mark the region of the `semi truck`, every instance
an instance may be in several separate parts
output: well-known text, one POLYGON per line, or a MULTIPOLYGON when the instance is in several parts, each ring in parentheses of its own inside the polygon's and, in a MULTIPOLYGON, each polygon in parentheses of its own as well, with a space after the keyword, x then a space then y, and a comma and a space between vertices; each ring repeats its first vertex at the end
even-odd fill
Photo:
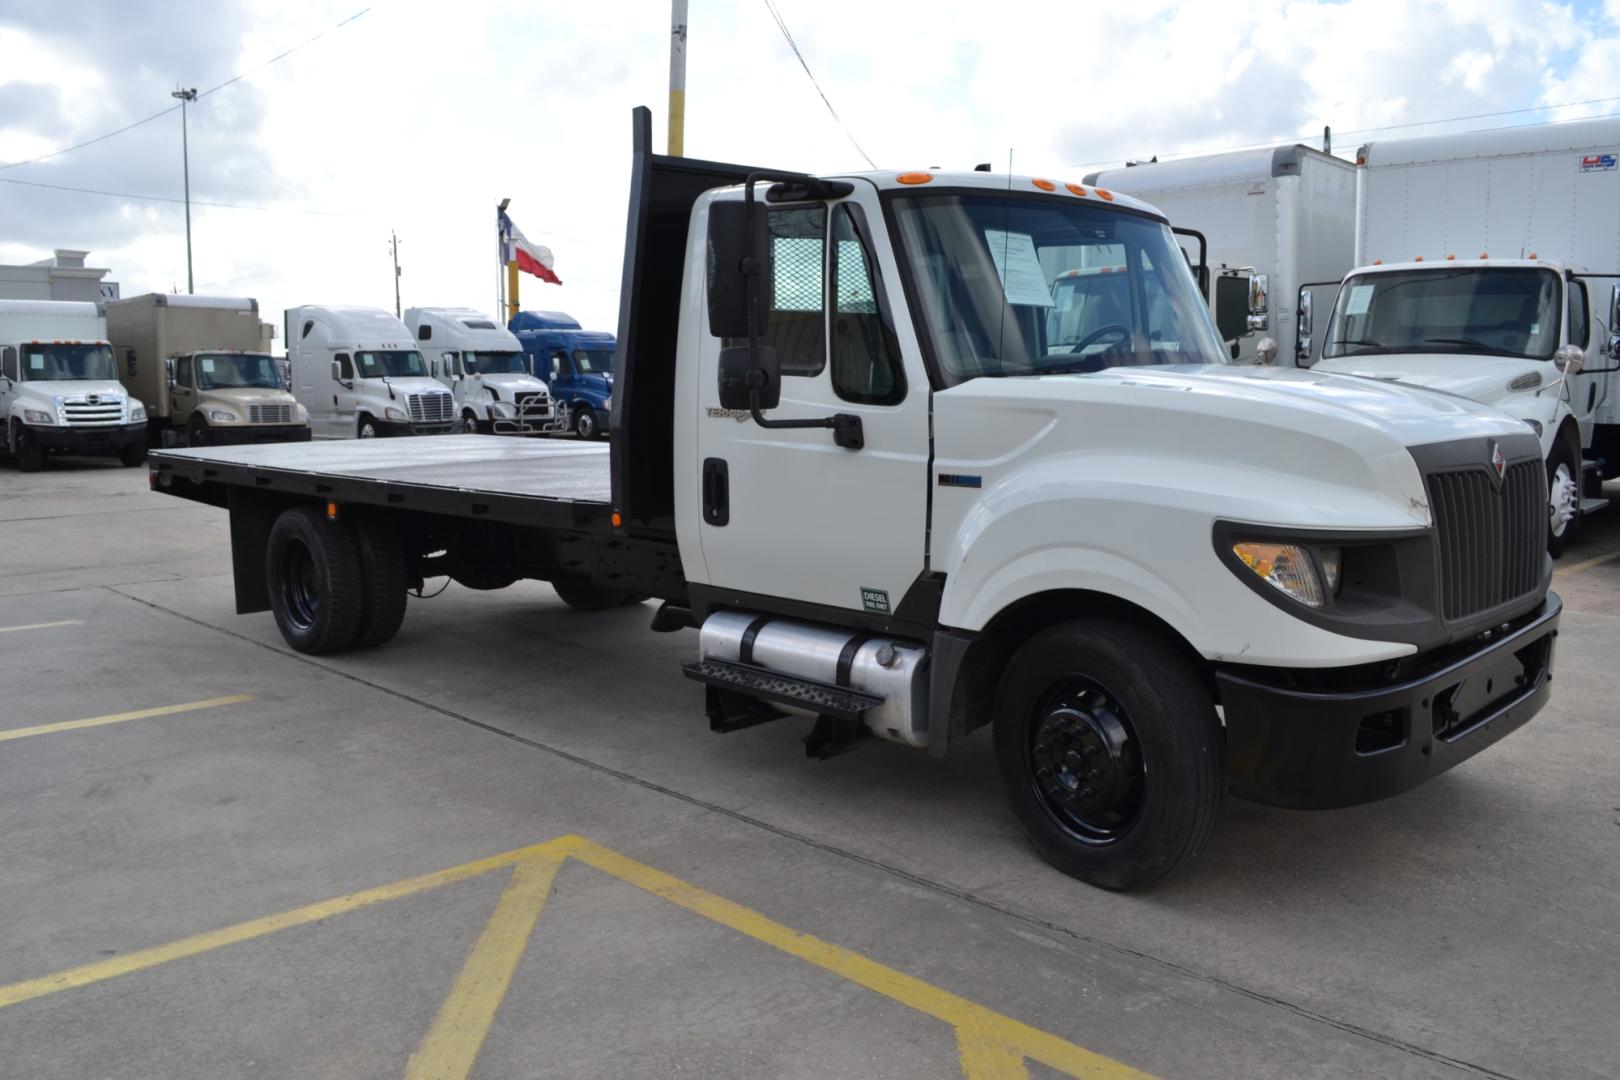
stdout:
POLYGON ((1549 478, 1546 534, 1550 551, 1560 555, 1580 518, 1606 508, 1602 482, 1620 475, 1620 131, 1620 117, 1366 144, 1358 153, 1355 269, 1339 284, 1301 290, 1299 352, 1325 371, 1347 372, 1432 388, 1485 402, 1521 419, 1538 437, 1549 478), (1310 336, 1312 307, 1327 313, 1325 335, 1310 336), (1331 293, 1331 302, 1315 303, 1315 293, 1331 293))
POLYGON ((261 348, 262 331, 257 300, 172 294, 148 294, 101 304, 121 383, 147 405, 147 446, 307 441, 311 436, 307 409, 295 400, 283 379, 282 366, 261 348))
POLYGON ((401 628, 408 591, 439 575, 479 590, 542 579, 573 609, 599 610, 638 595, 659 599, 653 631, 697 630, 685 672, 714 732, 805 717, 807 754, 829 758, 871 736, 940 756, 987 728, 1010 807, 1038 852, 1063 871, 1104 888, 1140 886, 1186 866, 1206 844, 1226 793, 1290 807, 1334 808, 1393 795, 1438 775, 1519 729, 1547 702, 1560 607, 1539 533, 1546 484, 1535 436, 1517 420, 1472 401, 1374 380, 1230 362, 1164 216, 1147 204, 1042 178, 925 171, 816 176, 652 154, 650 112, 636 109, 611 440, 608 445, 461 435, 382 448, 362 443, 160 451, 152 456, 153 489, 228 510, 237 612, 270 612, 291 648, 313 655, 382 644, 401 628), (1054 291, 1043 265, 1093 265, 1119 254, 1124 308, 1079 327, 1073 344, 1047 340, 1054 291))
POLYGON ((0 443, 20 471, 37 471, 49 454, 115 455, 128 467, 138 466, 145 458, 147 418, 144 405, 120 384, 106 325, 94 302, 64 301, 0 300, 0 443))
POLYGON ((469 308, 410 308, 404 312, 404 321, 427 360, 429 374, 452 391, 460 432, 533 435, 564 429, 545 383, 528 372, 528 361, 516 337, 485 314, 469 308))
POLYGON ((566 414, 567 425, 582 441, 600 438, 608 431, 613 392, 615 339, 610 333, 583 330, 577 320, 563 312, 521 311, 510 321, 509 328, 516 334, 528 358, 530 372, 547 382, 553 399, 566 414))
POLYGON ((432 377, 410 331, 394 314, 368 307, 304 305, 284 311, 287 358, 295 398, 308 412, 313 434, 320 440, 450 433, 457 424, 453 394, 432 377))
POLYGON ((1209 296, 1217 327, 1240 362, 1297 363, 1294 352, 1278 353, 1277 342, 1296 342, 1295 299, 1304 285, 1339 281, 1355 263, 1356 168, 1353 163, 1301 144, 1296 144, 1128 166, 1090 174, 1084 182, 1147 199, 1175 224, 1197 230, 1207 239, 1212 273, 1209 296))

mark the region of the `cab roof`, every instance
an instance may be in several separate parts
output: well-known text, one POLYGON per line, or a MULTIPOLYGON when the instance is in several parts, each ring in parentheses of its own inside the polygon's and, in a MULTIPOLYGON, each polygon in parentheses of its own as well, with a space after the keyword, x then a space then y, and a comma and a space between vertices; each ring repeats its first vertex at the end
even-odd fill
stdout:
MULTIPOLYGON (((1165 219, 1166 215, 1148 202, 1107 188, 1097 188, 1074 180, 973 171, 918 170, 900 172, 884 170, 833 175, 824 178, 834 180, 867 181, 883 192, 896 191, 923 194, 936 190, 958 191, 968 189, 990 194, 1043 197, 1077 203, 1086 203, 1106 208, 1127 209, 1165 219)), ((761 194, 765 184, 756 185, 756 194, 761 194)), ((741 191, 739 186, 726 189, 731 192, 741 191)))
POLYGON ((1444 255, 1425 257, 1393 262, 1381 260, 1355 268, 1353 274, 1394 271, 1463 269, 1480 268, 1513 269, 1538 268, 1560 273, 1566 269, 1580 269, 1562 263, 1534 258, 1452 258, 1444 255))

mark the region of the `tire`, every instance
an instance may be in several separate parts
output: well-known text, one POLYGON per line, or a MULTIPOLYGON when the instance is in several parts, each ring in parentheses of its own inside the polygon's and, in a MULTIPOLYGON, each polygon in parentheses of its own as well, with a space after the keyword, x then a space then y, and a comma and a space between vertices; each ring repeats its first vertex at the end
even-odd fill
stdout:
POLYGON ((603 589, 573 579, 555 579, 551 583, 554 590, 567 606, 576 611, 593 612, 604 610, 624 604, 628 594, 621 590, 603 589))
POLYGON ((575 434, 580 440, 589 441, 597 439, 601 434, 594 410, 587 403, 576 403, 573 409, 572 427, 575 434))
POLYGON ((355 638, 361 619, 364 584, 357 546, 348 528, 328 520, 314 507, 298 507, 282 512, 270 530, 266 556, 266 576, 272 610, 284 640, 298 652, 322 656, 345 649, 355 638))
POLYGON ((650 599, 650 594, 630 592, 624 594, 623 599, 619 602, 623 606, 632 606, 639 605, 650 599))
POLYGON ((11 432, 11 449, 15 465, 20 472, 30 473, 40 471, 44 462, 44 450, 34 443, 22 422, 13 421, 11 432))
POLYGON ((373 418, 368 415, 363 415, 358 419, 356 437, 362 439, 377 438, 381 437, 381 432, 373 418))
POLYGON ((1568 497, 1574 500, 1574 507, 1578 508, 1581 477, 1579 463, 1567 440, 1559 437, 1555 442, 1547 461, 1549 502, 1548 511, 1548 553, 1555 558, 1561 556, 1579 520, 1574 509, 1570 509, 1568 518, 1560 524, 1557 518, 1556 502, 1559 496, 1561 472, 1567 484, 1568 497))
POLYGON ((146 460, 146 447, 142 444, 137 443, 126 446, 119 452, 119 459, 122 466, 129 468, 140 466, 146 460))
POLYGON ((194 415, 186 428, 186 445, 190 447, 203 447, 210 444, 210 434, 206 421, 199 415, 194 415))
POLYGON ((458 433, 471 434, 480 432, 480 425, 475 413, 470 409, 463 412, 460 421, 458 433))
POLYGON ((1107 889, 1127 889, 1160 880, 1195 858, 1211 836, 1225 789, 1223 735, 1210 692, 1192 663, 1158 632, 1120 619, 1087 618, 1056 625, 1038 633, 1020 648, 1007 667, 996 696, 994 730, 996 757, 1008 801, 1033 846, 1055 867, 1076 878, 1107 889))
POLYGON ((359 621, 352 644, 355 648, 371 648, 384 644, 396 635, 405 617, 407 602, 406 562, 398 533, 388 518, 370 514, 358 514, 349 518, 349 528, 359 561, 362 589, 359 621))

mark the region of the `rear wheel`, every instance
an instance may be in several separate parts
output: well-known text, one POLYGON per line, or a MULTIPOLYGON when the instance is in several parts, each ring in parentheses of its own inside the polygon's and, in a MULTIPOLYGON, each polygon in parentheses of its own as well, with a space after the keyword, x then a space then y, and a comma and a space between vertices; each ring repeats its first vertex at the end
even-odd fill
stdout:
POLYGON ((551 581, 553 589, 566 605, 577 611, 590 612, 600 611, 626 603, 629 594, 621 590, 599 588, 577 580, 561 578, 551 581))
POLYGON ((19 421, 13 421, 11 431, 11 451, 17 468, 23 472, 36 472, 42 467, 44 460, 44 451, 33 440, 27 428, 19 421))
POLYGON ((405 558, 398 534, 388 519, 370 514, 359 514, 348 519, 360 567, 363 588, 359 624, 353 642, 355 648, 368 648, 378 646, 392 639, 399 630, 406 613, 407 589, 405 558))
POLYGON ((1166 876, 1198 855, 1211 835, 1225 786, 1220 727, 1211 696, 1191 662, 1157 632, 1128 622, 1097 618, 1062 623, 1037 634, 1014 655, 997 692, 994 727, 996 757, 1009 803, 1035 848, 1058 869, 1092 884, 1115 890, 1144 885, 1166 876))
POLYGON ((1548 551, 1555 558, 1562 554, 1575 527, 1579 501, 1579 464, 1567 441, 1560 437, 1555 443, 1547 461, 1548 477, 1548 551))
POLYGON ((266 574, 272 610, 284 639, 297 651, 315 656, 343 650, 355 639, 362 615, 364 583, 357 545, 347 529, 307 506, 284 511, 272 526, 267 545, 266 574))

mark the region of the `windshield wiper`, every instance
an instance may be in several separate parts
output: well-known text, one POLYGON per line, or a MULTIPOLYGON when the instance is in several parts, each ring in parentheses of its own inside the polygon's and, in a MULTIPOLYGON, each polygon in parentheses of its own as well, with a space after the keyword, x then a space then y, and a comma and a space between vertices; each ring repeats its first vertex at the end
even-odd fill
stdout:
POLYGON ((1359 352, 1351 355, 1359 355, 1363 352, 1370 352, 1387 353, 1393 350, 1378 341, 1363 339, 1341 339, 1329 343, 1330 345, 1339 346, 1349 345, 1362 347, 1359 352))
POLYGON ((1491 346, 1474 338, 1462 337, 1436 337, 1423 339, 1425 343, 1454 344, 1476 349, 1499 355, 1520 355, 1512 350, 1496 346, 1491 346))

